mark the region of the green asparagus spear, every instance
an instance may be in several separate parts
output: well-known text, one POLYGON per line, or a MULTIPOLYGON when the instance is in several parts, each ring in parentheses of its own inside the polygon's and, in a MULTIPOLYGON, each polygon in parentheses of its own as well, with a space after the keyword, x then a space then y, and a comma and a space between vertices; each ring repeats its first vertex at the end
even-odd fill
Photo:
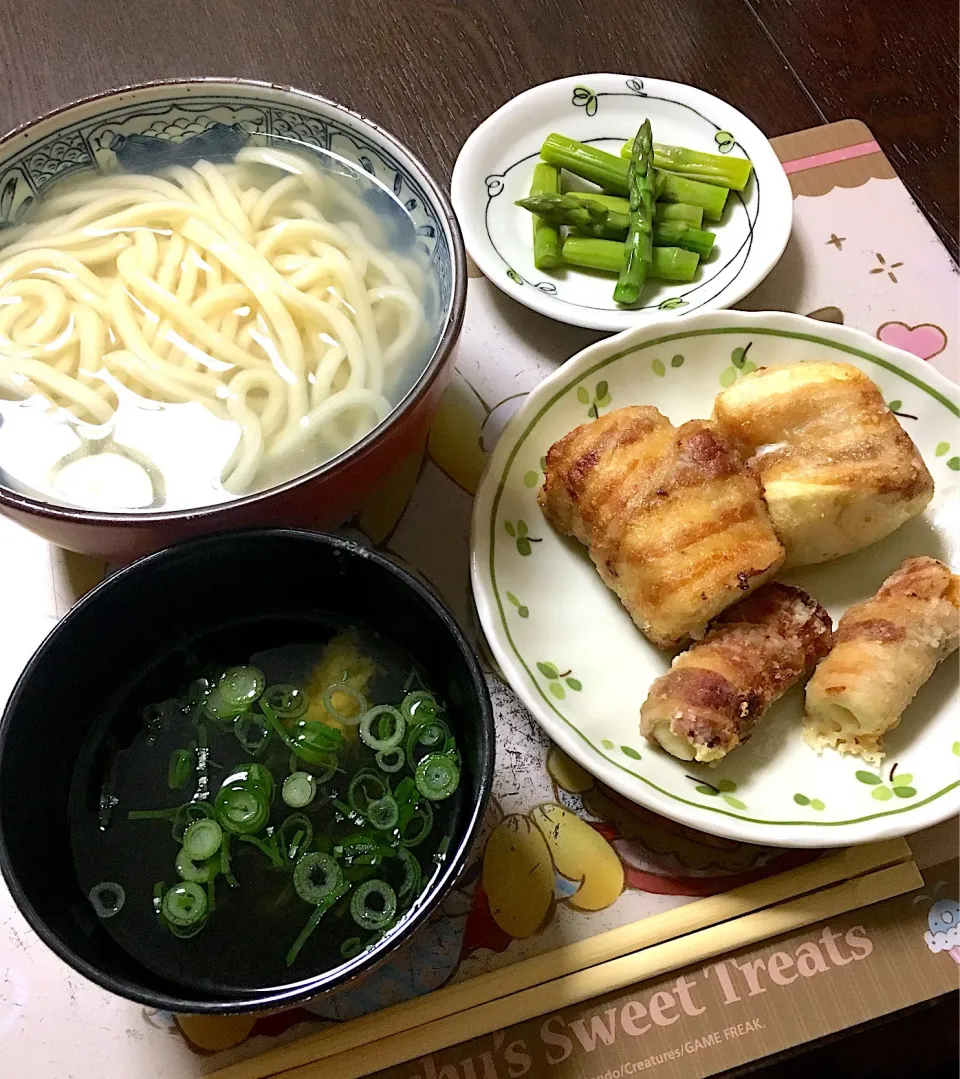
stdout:
MULTIPOLYGON (((614 241, 569 235, 562 245, 563 261, 569 265, 612 273, 618 273, 623 260, 623 244, 614 241)), ((698 254, 678 248, 654 247, 648 277, 658 280, 681 283, 688 283, 693 280, 699 261, 698 254)))
POLYGON ((596 184, 606 191, 623 196, 629 195, 627 177, 628 161, 589 145, 575 141, 557 133, 550 133, 541 147, 541 156, 544 161, 558 168, 563 168, 596 184))
MULTIPOLYGON (((629 224, 629 215, 606 209, 598 203, 587 200, 580 201, 568 195, 539 195, 517 200, 518 205, 543 219, 544 223, 556 228, 569 227, 581 235, 614 240, 626 240, 629 224)), ((705 258, 711 253, 715 238, 712 233, 690 228, 682 221, 662 221, 655 219, 652 242, 656 246, 670 247, 677 246, 693 251, 705 258)))
POLYGON ((528 210, 556 228, 566 226, 575 228, 583 234, 599 238, 622 239, 626 236, 629 223, 628 215, 611 211, 594 202, 581 202, 567 195, 537 195, 516 201, 518 205, 528 210))
POLYGON ((703 217, 710 221, 720 221, 728 194, 727 189, 700 182, 670 173, 657 171, 657 197, 660 202, 690 204, 703 208, 703 217))
MULTIPOLYGON (((655 207, 655 219, 656 223, 682 221, 693 229, 701 229, 703 214, 702 207, 686 204, 657 203, 655 207)), ((592 192, 570 191, 566 195, 582 202, 595 202, 612 211, 626 215, 629 211, 629 201, 621 197, 592 192)))
POLYGON ((613 295, 616 302, 622 304, 632 304, 637 302, 652 259, 652 236, 654 221, 654 185, 652 171, 652 135, 650 121, 646 119, 635 137, 633 151, 628 166, 628 185, 630 210, 628 231, 624 246, 623 261, 613 295))
MULTIPOLYGON (((561 265, 561 242, 558 228, 541 217, 535 216, 533 220, 533 236, 534 264, 538 270, 551 270, 561 265)), ((558 195, 560 189, 560 177, 559 170, 553 166, 539 161, 534 169, 531 185, 531 196, 550 194, 558 195)))
MULTIPOLYGON (((688 178, 738 191, 744 191, 752 173, 752 164, 748 159, 701 152, 682 147, 654 144, 654 167, 688 178)), ((633 141, 627 141, 620 151, 621 158, 629 158, 633 141)))

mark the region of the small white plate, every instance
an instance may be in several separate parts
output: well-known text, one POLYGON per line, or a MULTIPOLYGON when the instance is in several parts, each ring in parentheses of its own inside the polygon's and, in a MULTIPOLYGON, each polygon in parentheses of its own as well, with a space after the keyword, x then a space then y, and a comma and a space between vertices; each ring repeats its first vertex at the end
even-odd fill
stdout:
POLYGON ((597 73, 557 80, 521 93, 489 117, 471 134, 460 151, 452 176, 452 199, 470 256, 493 283, 527 307, 562 322, 598 330, 619 331, 665 318, 680 319, 691 314, 729 307, 759 284, 778 261, 788 241, 792 223, 792 193, 781 163, 763 133, 739 111, 708 93, 683 84, 624 75, 597 73), (533 264, 531 215, 514 203, 527 195, 543 139, 554 131, 617 154, 647 116, 651 122, 655 141, 713 153, 726 152, 752 160, 755 173, 744 193, 730 192, 722 221, 703 225, 718 234, 714 250, 689 286, 649 281, 636 308, 622 308, 612 300, 613 278, 572 268, 550 272, 538 271, 533 264))
POLYGON ((869 841, 922 829, 958 812, 960 803, 960 730, 956 722, 959 700, 955 658, 943 662, 886 740, 887 754, 881 770, 828 750, 819 756, 801 739, 802 692, 798 687, 776 704, 759 725, 753 738, 714 767, 680 761, 644 741, 639 732, 639 710, 652 681, 668 668, 671 657, 644 639, 615 595, 602 582, 583 547, 551 530, 536 502, 545 452, 556 439, 600 412, 632 404, 654 404, 676 424, 710 415, 715 394, 752 367, 821 359, 857 364, 876 382, 920 450, 935 481, 935 498, 924 514, 869 548, 830 563, 787 572, 783 579, 806 589, 827 607, 835 621, 851 604, 868 599, 905 556, 935 555, 957 569, 960 546, 960 437, 957 388, 920 360, 854 330, 787 314, 723 312, 630 331, 585 349, 538 386, 509 423, 490 458, 476 497, 472 536, 472 579, 479 616, 493 653, 509 682, 553 741, 616 791, 656 812, 706 832, 773 846, 821 847, 869 841))

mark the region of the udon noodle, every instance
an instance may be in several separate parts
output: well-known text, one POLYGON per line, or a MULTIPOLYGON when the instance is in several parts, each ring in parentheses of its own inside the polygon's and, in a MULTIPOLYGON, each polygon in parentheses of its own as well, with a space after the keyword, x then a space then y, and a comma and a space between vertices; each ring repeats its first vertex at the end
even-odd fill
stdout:
POLYGON ((109 428, 125 397, 170 404, 198 402, 216 418, 235 424, 235 444, 218 472, 225 497, 235 496, 295 474, 345 449, 386 417, 403 371, 423 345, 422 273, 416 264, 377 245, 378 216, 336 177, 306 157, 277 148, 247 146, 232 163, 174 166, 157 175, 112 174, 54 190, 28 224, 0 233, 0 396, 42 399, 75 427, 109 428))

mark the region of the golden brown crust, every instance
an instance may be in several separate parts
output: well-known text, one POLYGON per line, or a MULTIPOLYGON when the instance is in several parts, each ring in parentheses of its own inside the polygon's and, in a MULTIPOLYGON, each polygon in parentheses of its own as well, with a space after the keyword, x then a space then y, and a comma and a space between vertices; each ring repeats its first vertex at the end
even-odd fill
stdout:
POLYGON ((586 546, 603 580, 614 590, 643 632, 660 647, 670 647, 702 633, 709 619, 772 576, 782 563, 783 549, 772 528, 756 480, 747 473, 739 456, 711 422, 695 420, 676 429, 654 407, 634 406, 616 410, 575 429, 551 446, 546 456, 545 481, 538 497, 545 516, 558 531, 574 536, 586 546))
POLYGON ((832 637, 830 617, 820 604, 799 588, 778 584, 768 584, 715 619, 706 638, 676 658, 670 670, 654 682, 641 709, 641 733, 683 759, 717 760, 747 739, 770 705, 805 675, 829 649, 832 637))
POLYGON ((933 482, 916 446, 886 404, 878 387, 859 369, 851 365, 817 361, 756 370, 716 397, 714 415, 716 422, 756 472, 764 488, 772 518, 787 549, 787 565, 809 564, 852 552, 892 532, 906 520, 922 511, 933 495, 933 482))
POLYGON ((960 637, 960 580, 940 561, 926 556, 907 559, 889 576, 872 599, 850 608, 839 621, 834 648, 818 667, 806 690, 805 738, 818 750, 828 745, 877 763, 883 759, 883 734, 897 726, 905 709, 940 661, 957 648, 960 637))

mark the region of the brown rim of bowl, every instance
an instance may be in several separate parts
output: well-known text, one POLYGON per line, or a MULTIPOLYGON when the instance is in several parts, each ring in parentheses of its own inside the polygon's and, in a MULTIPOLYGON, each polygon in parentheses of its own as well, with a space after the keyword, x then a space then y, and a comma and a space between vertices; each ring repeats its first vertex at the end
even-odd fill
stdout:
POLYGON ((80 98, 21 124, 0 136, 0 153, 17 137, 39 124, 78 107, 128 93, 159 87, 202 85, 229 85, 282 91, 325 106, 361 121, 404 154, 420 173, 423 184, 445 221, 451 238, 453 273, 450 313, 446 325, 434 351, 420 376, 402 400, 368 434, 337 456, 295 478, 255 493, 207 506, 152 512, 101 512, 58 505, 19 494, 0 483, 0 505, 49 519, 88 524, 112 524, 142 527, 189 518, 195 520, 251 505, 274 495, 287 492, 327 474, 335 473, 366 452, 383 432, 421 400, 437 377, 461 330, 465 311, 467 268, 462 235, 448 196, 415 154, 386 129, 362 114, 328 98, 284 84, 234 77, 199 76, 156 80, 130 84, 80 98))

